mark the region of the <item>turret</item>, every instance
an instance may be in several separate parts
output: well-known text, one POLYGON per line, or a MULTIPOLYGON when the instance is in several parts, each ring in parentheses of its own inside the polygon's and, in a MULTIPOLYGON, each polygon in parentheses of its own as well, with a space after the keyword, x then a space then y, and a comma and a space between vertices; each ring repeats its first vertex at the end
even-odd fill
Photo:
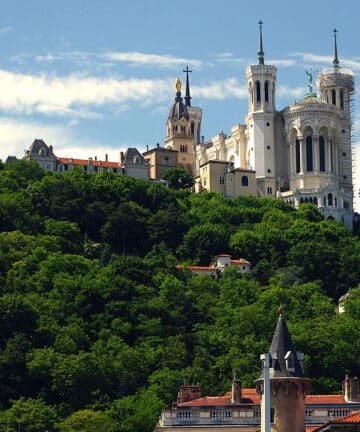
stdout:
MULTIPOLYGON (((304 375, 302 367, 303 354, 296 352, 288 329, 285 320, 284 313, 284 309, 280 307, 280 314, 269 351, 269 373, 270 383, 271 405, 274 410, 274 429, 278 432, 305 432, 305 399, 309 386, 309 381, 304 375)), ((261 376, 256 382, 258 394, 264 395, 263 372, 261 376)))

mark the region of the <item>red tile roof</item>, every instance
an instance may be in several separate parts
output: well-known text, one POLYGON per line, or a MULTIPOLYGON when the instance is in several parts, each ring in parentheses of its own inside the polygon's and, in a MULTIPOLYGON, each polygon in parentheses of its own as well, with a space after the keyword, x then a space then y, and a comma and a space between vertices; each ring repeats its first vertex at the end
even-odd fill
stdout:
MULTIPOLYGON (((205 406, 226 405, 231 404, 231 391, 222 396, 207 396, 197 399, 180 404, 178 406, 205 406)), ((337 405, 346 404, 345 398, 341 395, 307 395, 305 401, 307 405, 337 405)), ((248 389, 244 388, 246 389, 242 389, 242 399, 245 401, 242 403, 256 404, 260 404, 260 398, 255 389, 248 389)))
POLYGON ((111 162, 107 161, 95 160, 90 161, 87 159, 83 159, 65 158, 59 157, 58 160, 61 163, 71 165, 82 165, 80 166, 88 165, 92 165, 100 167, 115 168, 119 168, 120 164, 117 162, 111 162))
POLYGON ((231 263, 236 265, 237 264, 246 264, 250 265, 250 262, 243 258, 241 258, 237 260, 230 260, 231 263))
POLYGON ((360 412, 356 412, 341 418, 334 419, 329 423, 360 423, 360 412))

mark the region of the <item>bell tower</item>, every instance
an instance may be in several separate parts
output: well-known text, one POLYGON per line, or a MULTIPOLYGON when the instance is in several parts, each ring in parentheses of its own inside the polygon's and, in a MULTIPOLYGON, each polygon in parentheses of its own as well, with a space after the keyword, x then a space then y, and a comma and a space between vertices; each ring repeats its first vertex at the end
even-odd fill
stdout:
POLYGON ((259 20, 259 37, 258 64, 249 66, 246 71, 246 76, 248 88, 248 114, 246 118, 246 124, 248 136, 248 146, 247 151, 250 168, 256 170, 256 174, 258 187, 258 195, 276 196, 276 151, 275 147, 276 119, 275 99, 276 83, 276 73, 277 71, 275 66, 265 64, 263 45, 263 22, 259 20))
POLYGON ((178 151, 178 166, 188 169, 194 176, 194 157, 193 134, 191 128, 191 123, 188 108, 184 103, 181 91, 182 84, 179 78, 177 78, 175 83, 176 95, 174 102, 170 110, 167 122, 167 130, 165 142, 165 148, 178 151))

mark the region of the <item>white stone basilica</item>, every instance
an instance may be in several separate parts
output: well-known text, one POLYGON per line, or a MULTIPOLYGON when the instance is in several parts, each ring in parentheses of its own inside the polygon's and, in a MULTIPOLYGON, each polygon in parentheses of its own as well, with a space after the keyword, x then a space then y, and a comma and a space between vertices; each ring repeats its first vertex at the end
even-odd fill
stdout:
POLYGON ((337 51, 336 29, 334 33, 334 55, 332 67, 323 71, 318 77, 319 96, 313 92, 312 75, 307 70, 309 91, 302 100, 286 107, 280 111, 276 111, 276 67, 265 64, 262 35, 262 24, 260 21, 258 64, 249 66, 246 71, 248 91, 248 111, 244 124, 233 126, 230 137, 222 133, 208 141, 200 140, 202 109, 192 107, 189 86, 189 71, 187 67, 185 103, 181 95, 181 84, 177 82, 177 92, 167 120, 166 149, 178 152, 178 164, 190 169, 196 178, 197 190, 216 190, 227 196, 249 195, 278 197, 296 207, 303 202, 311 202, 318 206, 326 218, 334 218, 351 228, 353 216, 352 155, 352 103, 354 91, 354 76, 352 71, 340 68, 337 51))

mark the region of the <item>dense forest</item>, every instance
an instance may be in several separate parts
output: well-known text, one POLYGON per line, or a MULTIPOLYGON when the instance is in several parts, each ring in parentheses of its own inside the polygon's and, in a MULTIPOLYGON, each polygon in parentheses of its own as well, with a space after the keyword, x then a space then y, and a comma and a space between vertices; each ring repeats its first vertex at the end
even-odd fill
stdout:
POLYGON ((93 174, 74 169, 65 173, 44 172, 33 162, 19 161, 0 166, 0 421, 3 431, 42 432, 151 432, 162 408, 174 401, 179 384, 201 382, 204 394, 220 394, 229 390, 233 371, 242 381, 244 387, 252 387, 259 373, 259 354, 268 349, 276 322, 279 304, 285 304, 287 321, 297 349, 305 353, 306 375, 311 378, 313 392, 339 392, 345 374, 360 375, 360 243, 360 239, 334 220, 324 220, 315 207, 306 203, 297 210, 278 200, 248 197, 230 199, 215 193, 197 194, 107 172, 93 174), (252 262, 252 271, 242 275, 229 266, 219 278, 192 275, 190 271, 176 269, 176 263, 208 265, 219 252, 252 262), (351 289, 352 293, 346 304, 346 313, 334 313, 338 297, 351 289))

